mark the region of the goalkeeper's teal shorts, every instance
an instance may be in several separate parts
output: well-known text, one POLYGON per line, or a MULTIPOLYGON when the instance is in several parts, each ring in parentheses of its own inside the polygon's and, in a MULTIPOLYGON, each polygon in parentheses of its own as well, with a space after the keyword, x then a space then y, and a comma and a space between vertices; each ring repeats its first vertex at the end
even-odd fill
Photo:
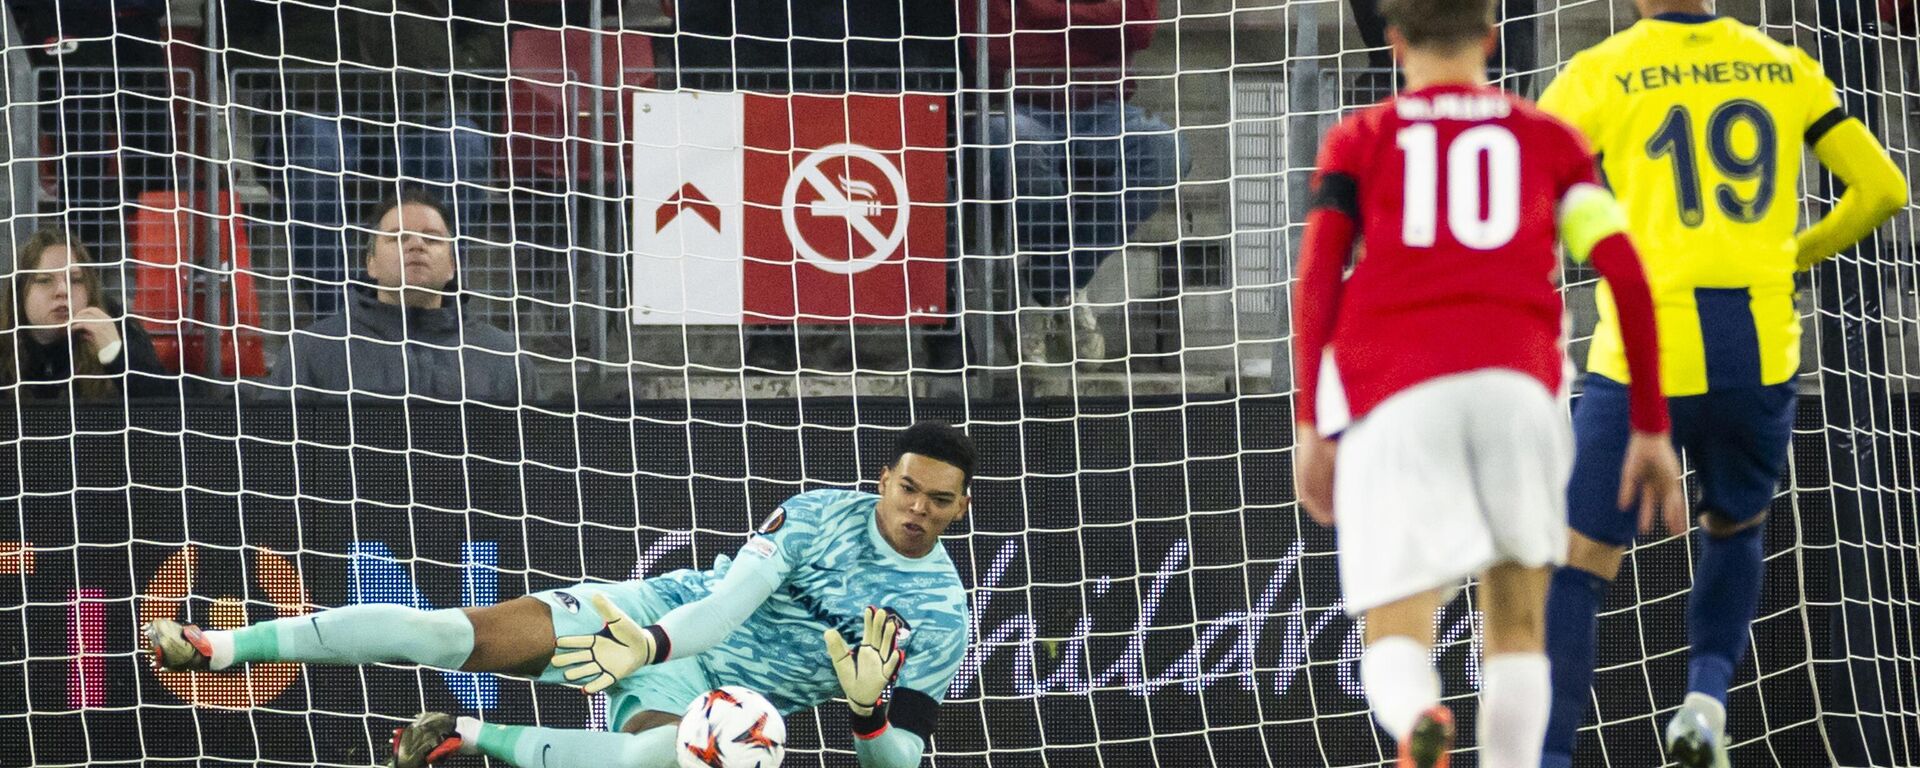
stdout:
MULTIPOLYGON (((697 657, 672 660, 664 664, 644 667, 617 682, 608 691, 608 729, 618 731, 633 716, 644 711, 658 711, 680 716, 698 698, 714 688, 697 657)), ((653 624, 671 608, 646 581, 629 581, 619 583, 584 583, 560 589, 537 592, 531 595, 548 604, 556 636, 596 634, 604 622, 588 601, 594 593, 604 594, 640 626, 653 624)), ((561 670, 549 664, 538 679, 543 683, 569 684, 561 670)))

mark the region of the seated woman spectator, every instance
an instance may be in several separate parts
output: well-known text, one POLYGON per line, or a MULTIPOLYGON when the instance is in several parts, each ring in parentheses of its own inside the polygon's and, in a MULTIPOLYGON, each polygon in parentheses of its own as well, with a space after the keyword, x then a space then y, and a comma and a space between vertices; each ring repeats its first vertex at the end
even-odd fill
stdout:
POLYGON ((150 337, 138 321, 128 322, 105 295, 85 245, 70 239, 61 229, 47 228, 34 232, 18 255, 13 279, 4 283, 12 295, 0 305, 0 398, 94 400, 129 397, 177 396, 178 379, 164 369, 150 337))
POLYGON ((422 396, 445 400, 514 403, 537 400, 533 371, 512 335, 462 311, 453 216, 439 200, 423 192, 410 191, 381 203, 375 210, 363 256, 364 278, 350 286, 341 312, 294 333, 287 348, 272 366, 267 384, 280 388, 263 393, 281 398, 290 393, 302 400, 339 399, 349 395, 422 396))

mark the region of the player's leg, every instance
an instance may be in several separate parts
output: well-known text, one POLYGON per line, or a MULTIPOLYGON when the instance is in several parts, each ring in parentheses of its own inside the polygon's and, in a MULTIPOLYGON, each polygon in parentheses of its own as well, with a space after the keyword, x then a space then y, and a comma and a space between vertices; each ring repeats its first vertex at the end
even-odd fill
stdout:
POLYGON ((1550 660, 1553 692, 1541 763, 1544 768, 1566 768, 1571 765, 1578 729, 1590 707, 1592 678, 1596 657, 1597 617, 1607 590, 1618 573, 1624 551, 1635 535, 1635 517, 1616 506, 1620 474, 1630 433, 1627 387, 1599 376, 1587 376, 1584 395, 1576 401, 1573 412, 1574 464, 1565 494, 1569 531, 1566 564, 1552 572, 1545 615, 1547 656, 1550 660))
MULTIPOLYGON (((483 755, 524 768, 672 768, 678 763, 675 751, 676 725, 662 725, 635 732, 614 732, 489 724, 470 717, 454 718, 453 730, 462 745, 473 743, 473 748, 458 747, 458 751, 483 755)), ((394 765, 400 768, 425 764, 402 759, 405 744, 399 743, 416 730, 428 716, 423 716, 396 738, 394 765)), ((435 741, 429 733, 421 736, 420 743, 445 744, 444 736, 435 741)))
POLYGON ((1503 563, 1488 570, 1481 579, 1479 594, 1485 625, 1480 714, 1478 718, 1481 765, 1487 768, 1531 768, 1539 764, 1552 695, 1548 659, 1544 652, 1546 631, 1544 609, 1548 586, 1554 570, 1551 566, 1526 566, 1515 563, 1503 563))
POLYGON ((168 620, 156 621, 142 627, 157 663, 165 669, 222 669, 247 662, 293 662, 331 664, 408 663, 471 671, 538 675, 554 651, 553 630, 546 606, 536 599, 524 597, 482 608, 425 610, 399 605, 375 604, 349 606, 269 621, 229 631, 206 630, 168 620))
POLYGON ((506 763, 527 768, 673 768, 678 761, 674 751, 676 727, 672 724, 613 732, 488 724, 471 717, 457 717, 442 713, 425 713, 395 733, 389 765, 398 768, 415 768, 437 762, 452 754, 482 754, 506 763))
POLYGON ((1431 659, 1434 613, 1446 598, 1446 590, 1432 589, 1366 610, 1366 647, 1359 662, 1363 689, 1376 721, 1400 744, 1401 766, 1441 766, 1452 743, 1453 726, 1450 712, 1440 705, 1440 677, 1431 659))
POLYGON ((1480 714, 1478 724, 1482 766, 1489 768, 1535 768, 1540 763, 1552 696, 1548 659, 1545 653, 1546 597, 1554 570, 1563 562, 1568 547, 1565 496, 1573 459, 1573 440, 1563 405, 1540 381, 1508 371, 1485 375, 1483 406, 1471 421, 1471 440, 1462 447, 1472 458, 1476 497, 1496 546, 1499 562, 1481 574, 1480 596, 1485 625, 1480 714))
POLYGON ((1475 491, 1471 456, 1460 448, 1467 444, 1476 398, 1484 398, 1484 376, 1469 374, 1433 380, 1390 398, 1341 435, 1334 485, 1341 584, 1348 611, 1366 615, 1367 645, 1360 662, 1362 682, 1377 721, 1400 743, 1402 766, 1444 766, 1453 731, 1450 713, 1439 703, 1440 683, 1430 658, 1433 612, 1444 600, 1444 592, 1495 561, 1494 543, 1475 491))
POLYGON ((333 664, 412 663, 466 671, 512 673, 565 684, 564 677, 549 665, 557 635, 591 634, 599 629, 600 619, 591 609, 581 610, 587 595, 604 591, 631 616, 642 618, 659 616, 666 607, 643 581, 617 584, 587 584, 525 596, 484 608, 424 610, 398 605, 374 604, 347 606, 305 615, 278 619, 230 631, 205 631, 169 620, 156 621, 142 627, 158 665, 170 669, 223 669, 244 662, 291 662, 333 664))
POLYGON ((1688 620, 1692 652, 1689 664, 1689 691, 1706 694, 1717 701, 1725 702, 1735 665, 1744 653, 1750 624, 1756 609, 1763 572, 1762 532, 1766 516, 1765 512, 1743 521, 1733 521, 1710 509, 1699 517, 1701 554, 1696 567, 1696 583, 1689 601, 1688 620))
POLYGON ((1694 587, 1689 599, 1688 623, 1691 648, 1687 699, 1667 731, 1670 750, 1685 765, 1708 766, 1725 763, 1725 705, 1734 669, 1746 650, 1750 624, 1757 610, 1764 568, 1763 551, 1764 522, 1789 450, 1796 397, 1789 383, 1772 387, 1731 389, 1702 396, 1699 438, 1688 445, 1689 456, 1698 469, 1702 489, 1699 548, 1694 587))
POLYGON ((611 689, 610 720, 624 725, 616 732, 489 724, 475 718, 425 714, 395 735, 393 765, 404 767, 425 764, 425 758, 458 752, 484 755, 526 768, 589 768, 595 765, 618 768, 670 768, 676 764, 675 741, 680 714, 696 699, 714 687, 695 660, 685 659, 642 669, 611 689))

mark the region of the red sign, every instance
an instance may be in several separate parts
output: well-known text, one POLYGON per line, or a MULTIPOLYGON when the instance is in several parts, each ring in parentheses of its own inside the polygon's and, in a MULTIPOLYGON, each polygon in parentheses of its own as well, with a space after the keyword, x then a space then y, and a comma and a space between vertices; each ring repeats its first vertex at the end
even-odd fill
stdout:
POLYGON ((749 323, 936 323, 944 321, 947 300, 948 102, 933 95, 796 95, 789 97, 747 94, 743 104, 743 321, 749 323))

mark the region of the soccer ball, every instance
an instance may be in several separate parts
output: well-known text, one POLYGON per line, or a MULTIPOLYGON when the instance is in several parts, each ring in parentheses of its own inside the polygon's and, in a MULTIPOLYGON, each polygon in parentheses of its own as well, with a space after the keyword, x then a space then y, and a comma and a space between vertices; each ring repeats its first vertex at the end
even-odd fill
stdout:
POLYGON ((786 736, 783 718, 770 701, 757 692, 738 686, 725 686, 702 695, 693 702, 680 721, 676 743, 678 763, 681 768, 777 768, 782 761, 786 736))

